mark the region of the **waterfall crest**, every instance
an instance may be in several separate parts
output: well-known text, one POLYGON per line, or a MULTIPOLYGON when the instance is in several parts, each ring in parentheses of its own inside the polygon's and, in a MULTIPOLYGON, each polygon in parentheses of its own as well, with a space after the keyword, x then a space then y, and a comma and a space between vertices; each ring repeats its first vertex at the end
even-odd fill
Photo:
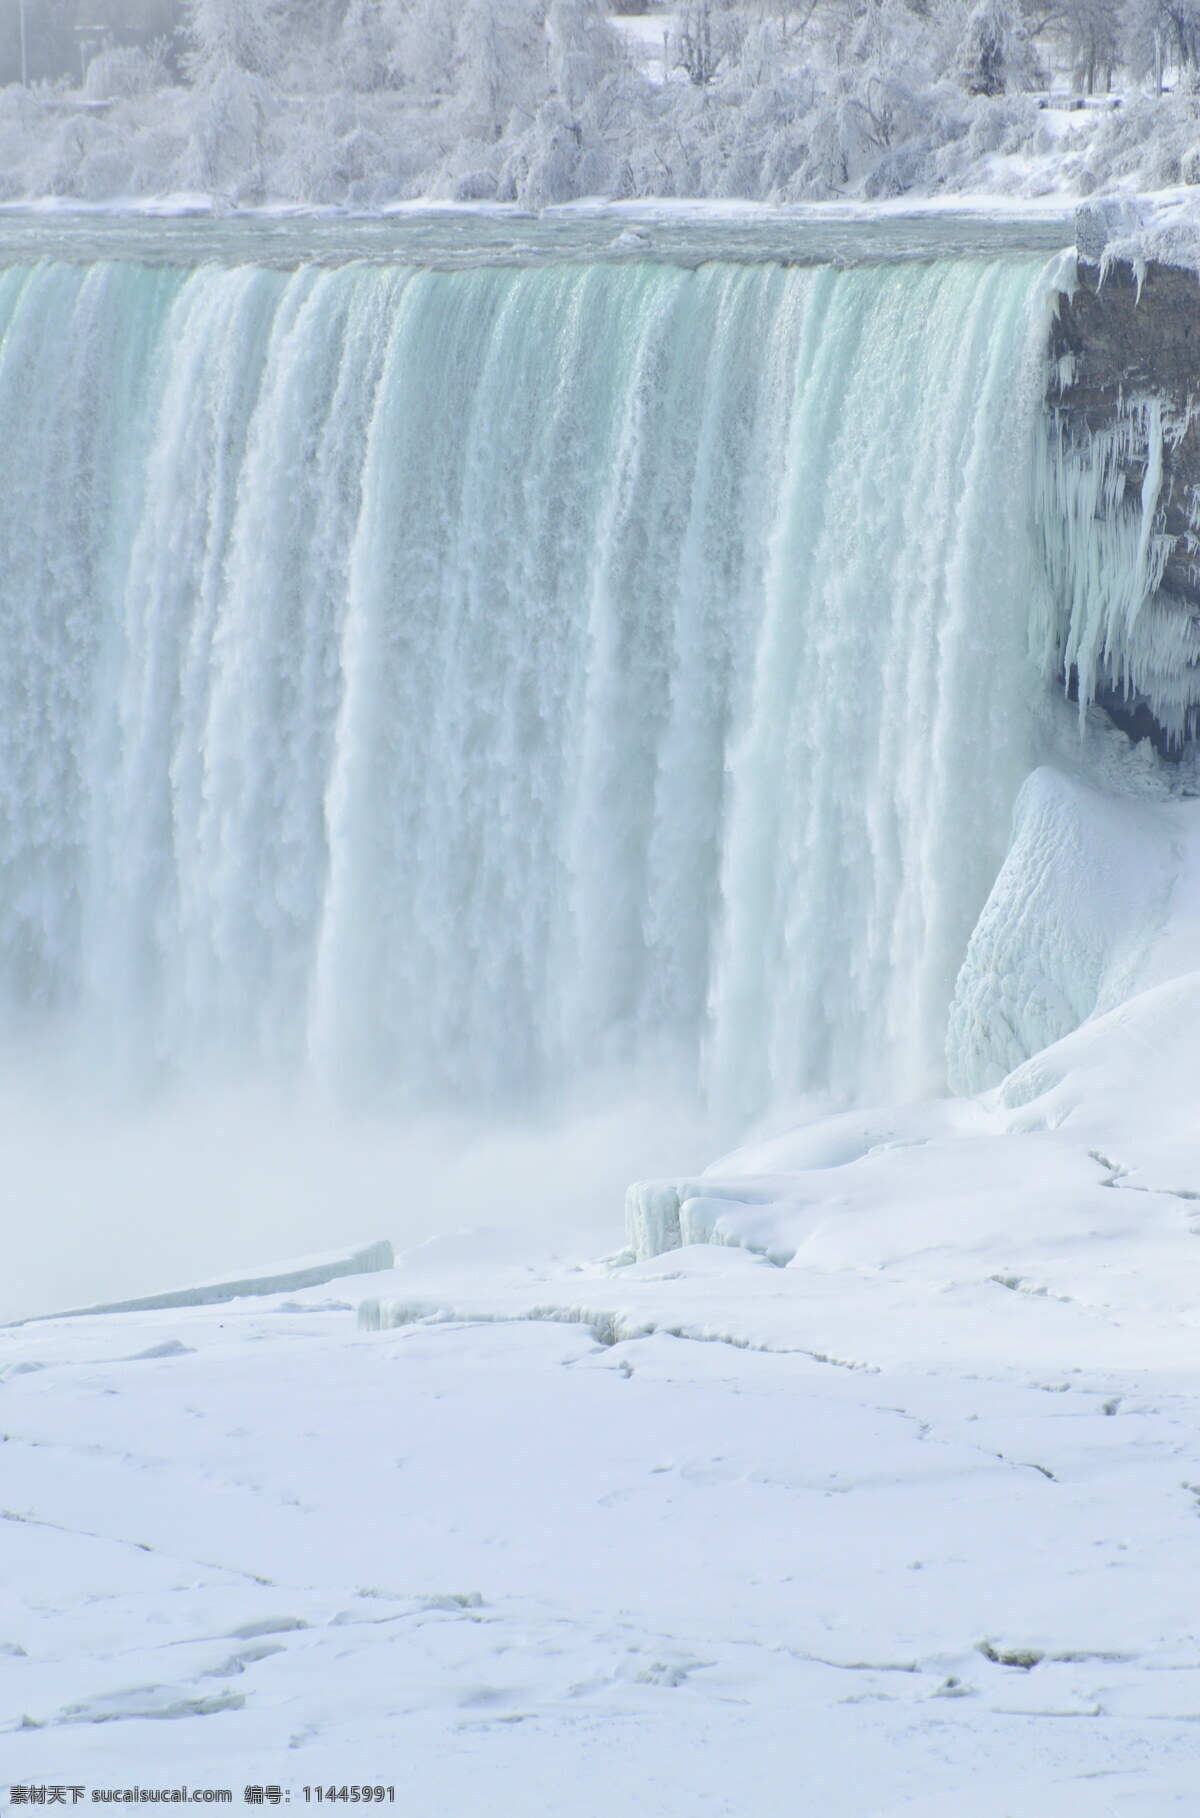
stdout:
POLYGON ((281 1072, 409 1106, 539 1104, 599 1077, 665 1071, 734 1123, 781 1105, 938 1090, 953 977, 1004 851, 1016 788, 1035 760, 1027 615, 1027 471, 1036 400, 1036 262, 963 260, 857 269, 647 265, 463 271, 43 265, 0 272, 0 1006, 9 1043, 52 1032, 96 1066, 140 1076, 281 1072))

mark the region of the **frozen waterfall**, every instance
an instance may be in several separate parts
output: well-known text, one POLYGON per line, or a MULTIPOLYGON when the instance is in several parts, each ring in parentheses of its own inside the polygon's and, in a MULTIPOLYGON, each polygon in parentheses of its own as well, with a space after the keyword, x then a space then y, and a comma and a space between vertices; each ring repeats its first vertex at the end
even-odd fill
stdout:
POLYGON ((937 1091, 954 977, 1006 847, 1016 789, 1037 758, 1027 612, 1028 486, 1041 354, 1036 260, 811 269, 710 263, 693 272, 655 263, 466 271, 48 264, 0 271, 0 1016, 10 1050, 32 1041, 129 1079, 291 1075, 406 1107, 542 1104, 603 1078, 669 1077, 735 1124, 771 1107, 937 1091))

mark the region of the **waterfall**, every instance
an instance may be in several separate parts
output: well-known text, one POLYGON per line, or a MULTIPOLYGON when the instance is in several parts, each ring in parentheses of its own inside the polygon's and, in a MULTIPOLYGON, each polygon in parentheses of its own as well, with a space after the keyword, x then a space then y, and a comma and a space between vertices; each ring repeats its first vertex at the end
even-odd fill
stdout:
POLYGON ((1029 440, 1036 404, 1038 262, 1012 259, 807 269, 771 264, 638 264, 459 270, 39 264, 0 271, 0 1042, 58 1044, 80 1064, 134 1079, 295 1075, 346 1095, 414 1107, 541 1105, 606 1078, 670 1077, 735 1123, 780 1106, 939 1090, 954 974, 1004 852, 1014 794, 1037 756, 1027 607, 1029 440))

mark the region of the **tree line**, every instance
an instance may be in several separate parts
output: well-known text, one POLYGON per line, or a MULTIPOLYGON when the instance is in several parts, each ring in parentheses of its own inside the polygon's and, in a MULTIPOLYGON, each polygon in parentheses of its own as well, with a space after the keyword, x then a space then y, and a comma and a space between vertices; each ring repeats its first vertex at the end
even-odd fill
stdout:
MULTIPOLYGON (((1029 195, 1062 184, 1080 193, 1131 178, 1146 186, 1191 181, 1199 160, 1200 0, 901 0, 691 0, 639 20, 637 38, 598 0, 89 0, 84 27, 76 0, 70 54, 90 30, 87 66, 0 89, 0 195, 67 195, 90 201, 196 189, 235 204, 273 199, 362 207, 419 196, 540 206, 586 196, 718 196, 778 201, 998 188, 1029 195), (1047 104, 1050 89, 1071 98, 1082 118, 1047 104), (175 9, 170 32, 151 29, 163 6, 175 9)), ((22 0, 45 20, 67 0, 22 0)))

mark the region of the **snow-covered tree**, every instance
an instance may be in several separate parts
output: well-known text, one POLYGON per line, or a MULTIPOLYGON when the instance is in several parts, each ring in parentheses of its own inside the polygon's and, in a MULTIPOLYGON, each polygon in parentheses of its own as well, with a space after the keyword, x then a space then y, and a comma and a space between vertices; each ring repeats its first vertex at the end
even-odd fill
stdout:
POLYGON ((456 30, 457 71, 456 85, 463 126, 475 138, 498 141, 516 114, 520 123, 530 124, 539 104, 548 94, 548 45, 544 27, 545 7, 536 0, 463 0, 456 30))
POLYGON ((1122 24, 1120 0, 1049 0, 1045 13, 1027 15, 1026 26, 1031 38, 1049 38, 1069 66, 1073 78, 1084 92, 1091 94, 1099 87, 1109 89, 1120 57, 1122 24))
POLYGON ((676 67, 684 72, 692 86, 703 88, 715 81, 729 57, 732 48, 730 15, 717 12, 710 0, 689 0, 679 13, 674 32, 672 47, 676 67))
POLYGON ((620 44, 608 22, 600 0, 549 0, 545 22, 549 58, 548 69, 551 90, 569 109, 578 111, 605 80, 625 64, 620 44))
POLYGON ((968 17, 960 49, 960 70, 962 84, 969 94, 993 97, 1030 85, 1034 75, 1035 59, 1023 24, 1011 0, 980 0, 968 17))
POLYGON ((1114 181, 1155 185, 1200 179, 1200 0, 1037 0, 947 0, 678 0, 661 18, 674 35, 662 60, 630 45, 610 0, 179 0, 186 29, 178 58, 114 49, 94 58, 86 95, 106 107, 76 110, 30 90, 0 89, 0 195, 105 196, 194 187, 227 197, 370 204, 423 195, 515 200, 531 208, 580 196, 705 195, 787 201, 842 194, 870 197, 1007 182, 1042 186, 1051 155, 1083 192, 1114 181), (1172 94, 1134 97, 1066 142, 1050 133, 1031 96, 1046 51, 1086 89, 1107 85, 1118 61, 1141 77, 1166 70, 1172 94))
POLYGON ((398 79, 419 105, 438 106, 455 92, 459 67, 458 26, 460 8, 457 0, 387 0, 390 26, 395 46, 393 54, 398 79))
POLYGON ((399 8, 385 0, 349 0, 337 37, 335 60, 336 70, 343 84, 352 91, 367 92, 393 85, 399 77, 399 8))
POLYGON ((1200 63, 1200 0, 1126 0, 1122 15, 1122 49, 1126 61, 1135 74, 1145 77, 1153 74, 1159 84, 1165 65, 1184 71, 1200 63))
POLYGON ((191 48, 186 60, 187 72, 195 85, 204 86, 232 69, 267 78, 277 73, 283 52, 283 36, 289 10, 286 0, 186 0, 185 27, 191 48))

